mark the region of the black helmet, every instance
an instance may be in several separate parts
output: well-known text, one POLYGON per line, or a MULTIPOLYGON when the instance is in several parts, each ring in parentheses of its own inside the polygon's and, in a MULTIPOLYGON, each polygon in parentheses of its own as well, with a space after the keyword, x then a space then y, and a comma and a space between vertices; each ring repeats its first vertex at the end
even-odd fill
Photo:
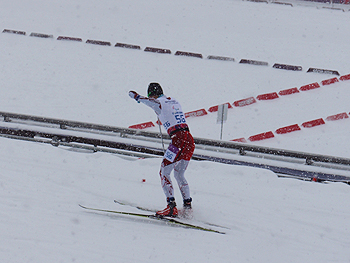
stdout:
POLYGON ((148 97, 152 96, 156 96, 158 97, 162 95, 163 95, 163 91, 159 83, 150 83, 148 87, 148 92, 147 90, 148 97))

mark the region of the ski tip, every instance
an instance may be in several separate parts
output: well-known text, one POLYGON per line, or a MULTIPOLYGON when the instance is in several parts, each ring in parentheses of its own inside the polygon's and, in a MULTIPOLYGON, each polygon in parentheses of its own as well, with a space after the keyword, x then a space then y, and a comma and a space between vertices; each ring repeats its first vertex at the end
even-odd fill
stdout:
POLYGON ((89 208, 80 204, 78 204, 79 206, 80 207, 84 209, 88 209, 89 208))
POLYGON ((123 206, 127 204, 121 201, 115 200, 114 199, 114 203, 121 205, 123 205, 123 206))

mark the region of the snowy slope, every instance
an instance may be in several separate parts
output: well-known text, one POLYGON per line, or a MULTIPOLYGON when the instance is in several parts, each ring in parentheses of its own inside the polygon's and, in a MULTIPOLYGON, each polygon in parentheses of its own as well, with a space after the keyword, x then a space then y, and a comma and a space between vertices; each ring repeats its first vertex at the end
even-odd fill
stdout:
POLYGON ((155 209, 163 206, 164 202, 157 175, 159 159, 128 161, 106 154, 82 154, 30 143, 1 139, 3 151, 1 152, 2 174, 1 233, 1 259, 7 262, 70 262, 165 262, 212 262, 218 260, 228 262, 278 262, 282 259, 286 262, 305 261, 327 262, 331 261, 346 262, 349 258, 349 209, 340 202, 349 198, 348 186, 344 184, 314 184, 292 179, 279 179, 269 171, 201 162, 192 162, 188 173, 195 205, 195 220, 206 221, 225 226, 230 229, 222 229, 228 234, 222 235, 174 227, 141 219, 131 219, 119 216, 87 212, 78 207, 77 203, 109 209, 127 209, 113 204, 113 198, 124 200, 155 209))
MULTIPOLYGON (((162 84, 166 94, 179 98, 186 112, 262 94, 322 81, 335 76, 305 72, 310 67, 338 70, 341 75, 350 74, 349 55, 346 51, 349 41, 349 13, 301 6, 293 7, 224 0, 184 1, 73 1, 16 1, 1 2, 0 17, 2 28, 27 31, 27 36, 0 33, 1 85, 0 110, 125 127, 138 123, 156 120, 153 112, 129 99, 126 92, 132 88, 144 94, 149 82, 157 81, 162 84), (273 63, 284 63, 304 67, 300 73, 271 68, 273 63), (177 50, 202 53, 205 59, 173 56, 177 50), (267 67, 244 65, 237 63, 243 58, 269 62, 267 67), (147 46, 171 49, 172 54, 155 54, 142 51, 147 46), (205 60, 209 54, 236 58, 234 62, 205 60), (132 50, 114 47, 116 42, 140 45, 142 50, 132 50), (88 39, 110 41, 113 46, 99 46, 84 43, 88 39), (59 35, 83 38, 83 42, 56 41, 59 35), (29 36, 30 32, 52 34, 54 38, 44 39, 29 36)), ((49 146, 1 138, 1 176, 0 259, 4 262, 209 262, 215 261, 232 262, 350 262, 349 243, 349 208, 342 203, 349 198, 349 187, 343 183, 319 184, 280 178, 266 170, 192 161, 187 172, 194 202, 194 222, 206 221, 225 226, 226 236, 169 226, 157 222, 83 211, 78 204, 109 209, 135 210, 114 204, 113 199, 123 200, 154 209, 162 209, 165 203, 158 176, 160 158, 140 160, 99 153, 79 153, 49 146)), ((348 111, 349 84, 345 81, 271 101, 262 101, 247 107, 230 109, 228 122, 224 126, 224 141, 244 137, 289 125, 348 111)), ((260 145, 349 157, 349 144, 347 138, 349 120, 345 119, 259 142, 260 145)), ((187 118, 194 136, 219 139, 219 130, 214 113, 200 118, 187 118)))

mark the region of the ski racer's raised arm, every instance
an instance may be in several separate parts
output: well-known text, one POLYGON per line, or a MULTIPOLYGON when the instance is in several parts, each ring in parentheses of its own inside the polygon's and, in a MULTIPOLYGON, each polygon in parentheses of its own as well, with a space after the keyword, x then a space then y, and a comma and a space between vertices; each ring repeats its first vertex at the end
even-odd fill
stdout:
POLYGON ((143 96, 138 94, 137 92, 133 91, 129 91, 129 96, 133 99, 134 99, 139 103, 141 102, 153 109, 156 113, 158 116, 161 112, 161 105, 159 101, 155 99, 149 98, 143 96))

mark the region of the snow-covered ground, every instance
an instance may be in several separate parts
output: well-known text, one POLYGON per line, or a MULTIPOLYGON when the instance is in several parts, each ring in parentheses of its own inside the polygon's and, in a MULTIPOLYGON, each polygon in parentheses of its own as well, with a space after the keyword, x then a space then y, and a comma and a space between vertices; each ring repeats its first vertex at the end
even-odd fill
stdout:
MULTIPOLYGON (((224 103, 322 81, 336 76, 306 72, 309 67, 338 70, 341 75, 350 74, 350 54, 346 51, 350 41, 348 20, 350 13, 302 6, 295 7, 226 0, 180 1, 93 1, 14 1, 1 2, 0 17, 2 28, 25 31, 27 36, 4 33, 0 34, 1 87, 0 110, 4 111, 126 127, 134 124, 156 120, 153 111, 129 99, 126 92, 132 89, 144 94, 149 82, 156 81, 162 85, 167 95, 178 98, 186 112, 224 103), (272 69, 274 62, 302 66, 301 72, 272 69), (174 56, 178 50, 204 54, 204 59, 174 56), (173 54, 156 54, 142 51, 146 47, 169 48, 173 54), (243 65, 238 63, 243 58, 269 62, 268 66, 243 65), (114 47, 117 42, 142 46, 140 51, 114 47), (84 43, 88 39, 109 41, 113 46, 99 46, 84 43), (207 55, 234 57, 235 61, 206 60, 207 55), (57 36, 81 37, 83 42, 58 41, 57 36), (32 32, 50 34, 53 38, 45 39, 28 36, 32 32)), ((0 157, 1 176, 0 229, 0 259, 4 262, 180 262, 349 262, 350 208, 344 204, 349 198, 349 186, 341 183, 321 184, 278 178, 272 172, 260 169, 192 161, 187 173, 194 201, 194 223, 204 221, 227 227, 224 235, 168 226, 158 222, 87 212, 79 208, 78 204, 109 209, 135 210, 113 204, 114 198, 154 209, 164 208, 165 203, 158 176, 160 159, 131 159, 104 153, 79 153, 49 146, 1 138, 0 157)), ((269 101, 259 101, 253 105, 230 109, 228 120, 224 127, 223 140, 230 140, 249 136, 286 126, 349 111, 348 102, 350 81, 341 81, 335 84, 269 101)), ((272 147, 349 157, 349 118, 261 141, 254 144, 272 147)), ((219 139, 220 127, 216 122, 216 113, 211 113, 206 116, 188 119, 193 136, 219 139)), ((179 191, 176 199, 181 203, 179 191)))

